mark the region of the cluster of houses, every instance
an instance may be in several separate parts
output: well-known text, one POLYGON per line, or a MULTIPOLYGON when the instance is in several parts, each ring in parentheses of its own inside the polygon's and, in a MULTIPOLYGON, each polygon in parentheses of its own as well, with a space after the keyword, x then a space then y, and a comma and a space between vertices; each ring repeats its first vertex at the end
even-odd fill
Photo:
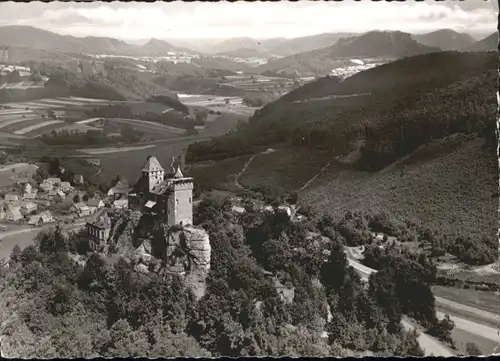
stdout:
POLYGON ((29 216, 28 224, 33 225, 38 225, 44 223, 50 223, 54 221, 52 214, 47 210, 37 214, 38 208, 38 204, 32 201, 33 198, 25 197, 27 195, 32 196, 31 192, 25 192, 22 197, 11 193, 6 194, 0 202, 0 220, 3 220, 13 222, 17 222, 22 220, 29 216))

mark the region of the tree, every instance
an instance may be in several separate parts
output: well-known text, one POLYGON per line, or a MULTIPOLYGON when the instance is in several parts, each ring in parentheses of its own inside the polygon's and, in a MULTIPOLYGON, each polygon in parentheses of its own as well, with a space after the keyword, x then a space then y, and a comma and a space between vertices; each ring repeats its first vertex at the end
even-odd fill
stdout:
POLYGON ((36 240, 39 249, 42 254, 53 254, 59 252, 66 252, 69 250, 67 238, 63 235, 61 227, 58 224, 53 230, 46 232, 42 232, 37 235, 36 240))
POLYGON ((442 320, 434 324, 429 328, 428 333, 436 337, 445 342, 452 343, 451 334, 456 324, 453 322, 447 313, 442 320))
POLYGON ((12 250, 10 257, 10 259, 13 263, 17 263, 21 261, 22 253, 22 251, 19 245, 17 243, 12 250))
POLYGON ((77 194, 73 197, 73 203, 79 203, 80 201, 80 196, 81 195, 77 194))

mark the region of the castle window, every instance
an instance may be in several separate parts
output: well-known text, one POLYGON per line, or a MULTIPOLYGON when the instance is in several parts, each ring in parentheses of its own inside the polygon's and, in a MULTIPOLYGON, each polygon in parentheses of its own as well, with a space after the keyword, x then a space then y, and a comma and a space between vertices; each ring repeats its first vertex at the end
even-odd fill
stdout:
POLYGON ((192 203, 192 200, 190 196, 189 199, 189 203, 192 203))

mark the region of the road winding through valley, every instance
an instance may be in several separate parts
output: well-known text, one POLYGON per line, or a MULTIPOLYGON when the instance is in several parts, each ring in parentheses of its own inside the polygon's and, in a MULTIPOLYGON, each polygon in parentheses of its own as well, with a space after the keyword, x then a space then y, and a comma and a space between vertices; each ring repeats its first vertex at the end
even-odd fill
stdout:
MULTIPOLYGON (((500 343, 500 333, 499 329, 482 323, 487 321, 490 324, 496 320, 500 320, 499 316, 492 313, 445 299, 441 297, 435 297, 436 303, 436 314, 438 319, 442 319, 447 313, 454 323, 456 328, 492 341, 500 343), (465 319, 464 313, 471 317, 465 319), (473 320, 480 320, 481 322, 477 322, 473 320)), ((421 347, 424 351, 426 356, 434 355, 435 356, 453 356, 451 349, 444 345, 434 338, 421 332, 418 340, 421 347)), ((346 252, 349 263, 358 273, 363 280, 368 281, 370 274, 377 271, 366 266, 355 260, 346 252)), ((403 319, 402 324, 408 330, 415 328, 409 319, 403 319)))

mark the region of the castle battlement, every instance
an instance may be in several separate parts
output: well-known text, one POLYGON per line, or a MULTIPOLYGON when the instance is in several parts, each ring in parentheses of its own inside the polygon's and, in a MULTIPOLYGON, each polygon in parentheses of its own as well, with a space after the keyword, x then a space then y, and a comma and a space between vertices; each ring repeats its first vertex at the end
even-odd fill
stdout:
POLYGON ((162 214, 166 214, 168 225, 192 225, 192 200, 194 184, 193 178, 184 176, 179 166, 173 167, 174 161, 171 165, 173 171, 170 175, 166 175, 164 169, 161 165, 156 157, 150 156, 147 160, 145 166, 141 169, 142 174, 134 189, 129 196, 129 200, 132 204, 131 208, 138 208, 147 212, 162 214))

